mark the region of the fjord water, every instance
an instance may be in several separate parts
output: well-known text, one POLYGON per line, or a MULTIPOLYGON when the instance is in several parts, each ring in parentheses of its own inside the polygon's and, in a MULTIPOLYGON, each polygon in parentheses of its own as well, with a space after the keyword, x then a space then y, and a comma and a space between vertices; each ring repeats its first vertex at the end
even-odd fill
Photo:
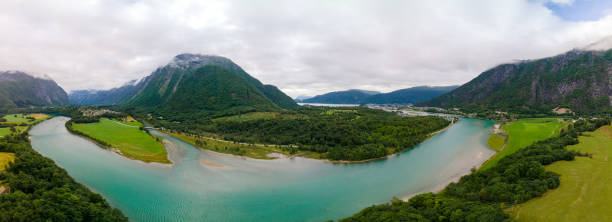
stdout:
POLYGON ((69 134, 64 125, 68 118, 57 117, 38 124, 30 132, 33 149, 52 159, 78 181, 104 196, 113 206, 119 208, 133 221, 317 221, 347 217, 368 206, 388 202, 392 197, 404 198, 418 193, 439 190, 449 182, 469 172, 472 167, 478 166, 494 153, 486 147, 486 140, 493 122, 474 119, 463 119, 445 131, 402 153, 379 161, 357 164, 334 164, 323 161, 301 158, 269 160, 257 160, 203 151, 162 133, 152 132, 176 144, 170 150, 170 157, 176 163, 172 166, 157 164, 148 164, 128 159, 103 149, 85 139, 69 134), (223 165, 223 167, 203 165, 201 160, 223 165))

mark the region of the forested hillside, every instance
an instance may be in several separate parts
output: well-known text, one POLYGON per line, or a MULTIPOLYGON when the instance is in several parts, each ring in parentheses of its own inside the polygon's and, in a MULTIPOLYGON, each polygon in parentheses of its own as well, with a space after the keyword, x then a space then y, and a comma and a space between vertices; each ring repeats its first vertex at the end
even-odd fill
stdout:
POLYGON ((612 94, 612 50, 602 51, 592 51, 574 50, 554 57, 535 60, 529 60, 511 64, 500 65, 484 72, 471 81, 451 92, 426 102, 420 103, 421 106, 456 107, 472 110, 492 109, 505 111, 526 112, 544 112, 549 113, 555 107, 566 107, 578 112, 600 112, 610 110, 612 94))
MULTIPOLYGON (((251 76, 229 59, 218 56, 191 54, 179 54, 170 63, 156 70, 148 76, 138 81, 132 81, 122 86, 108 90, 78 90, 70 93, 70 101, 76 105, 119 105, 125 107, 134 107, 147 110, 165 116, 177 114, 194 113, 198 108, 203 109, 201 114, 217 113, 222 107, 227 108, 229 113, 239 110, 244 111, 258 110, 262 107, 268 110, 272 107, 279 109, 289 109, 299 107, 292 99, 273 85, 265 85, 251 76), (207 77, 203 80, 203 72, 199 69, 211 65, 217 67, 215 77, 207 77), (206 84, 202 86, 201 82, 209 80, 213 80, 222 85, 206 84), (211 96, 206 98, 190 98, 195 95, 204 96, 211 96), (189 107, 186 101, 195 102, 193 107, 189 107), (244 103, 251 99, 252 104, 244 103), (249 91, 233 91, 231 90, 245 90, 249 91), (213 105, 219 102, 219 106, 213 105), (249 96, 245 96, 248 92, 249 96)), ((212 73, 209 69, 206 74, 212 73)))
POLYGON ((208 65, 194 71, 194 73, 185 77, 171 97, 168 101, 161 104, 155 112, 167 116, 182 118, 181 115, 190 114, 190 118, 206 118, 206 116, 227 115, 255 111, 267 111, 281 109, 260 91, 240 76, 216 65, 208 65))
POLYGON ((9 72, 0 72, 0 108, 4 109, 13 108, 35 106, 59 106, 68 105, 69 103, 68 97, 65 91, 52 80, 35 77, 22 72, 14 71, 9 72))
POLYGON ((0 221, 106 221, 111 222, 128 220, 119 210, 111 207, 101 195, 92 192, 88 188, 72 179, 65 170, 57 166, 54 161, 41 155, 32 149, 27 138, 27 133, 10 136, 0 139, 0 152, 15 153, 15 160, 4 172, 0 172, 0 184, 7 186, 9 191, 0 195, 0 221))
MULTIPOLYGON (((230 60, 224 57, 189 54, 182 54, 175 57, 171 63, 163 67, 159 68, 144 80, 143 85, 135 96, 124 105, 147 108, 153 110, 161 109, 168 112, 172 111, 180 113, 185 111, 174 107, 178 105, 174 100, 186 101, 193 93, 210 96, 206 98, 198 97, 202 102, 208 104, 207 108, 217 109, 221 107, 229 108, 234 105, 241 106, 249 106, 255 110, 259 107, 294 108, 298 106, 292 99, 273 86, 263 84, 251 76, 230 60), (241 85, 227 85, 223 86, 203 83, 205 77, 208 80, 214 79, 220 83, 241 85), (217 67, 213 69, 200 69, 210 65, 217 67), (224 103, 216 107, 212 107, 214 103, 224 103), (230 100, 221 101, 219 96, 230 100), (243 101, 249 101, 254 103, 248 105, 243 101), (207 75, 212 74, 217 77, 211 77, 207 75), (189 82, 196 81, 196 83, 189 82)), ((204 107, 196 104, 200 108, 204 107)))

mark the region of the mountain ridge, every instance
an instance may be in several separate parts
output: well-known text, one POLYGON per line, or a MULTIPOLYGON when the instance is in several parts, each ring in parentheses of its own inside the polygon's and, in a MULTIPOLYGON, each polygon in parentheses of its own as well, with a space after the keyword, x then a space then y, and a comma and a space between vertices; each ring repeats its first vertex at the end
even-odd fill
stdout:
POLYGON ((458 107, 470 109, 496 109, 510 111, 548 112, 555 107, 567 107, 574 111, 589 112, 595 112, 609 110, 612 103, 612 50, 585 50, 575 49, 562 54, 540 59, 520 61, 516 63, 502 64, 483 72, 471 81, 448 93, 428 101, 422 102, 419 106, 458 107))
POLYGON ((5 71, 0 73, 0 108, 19 108, 31 106, 61 106, 68 105, 69 101, 67 93, 53 80, 48 77, 44 78, 38 77, 19 71, 5 71))
POLYGON ((320 95, 307 99, 302 100, 302 102, 309 103, 347 104, 412 104, 430 99, 458 87, 459 86, 417 86, 415 87, 407 88, 385 93, 381 93, 376 91, 372 91, 353 89, 342 91, 336 91, 320 95))
POLYGON ((226 74, 234 74, 247 82, 233 81, 242 84, 248 84, 254 87, 265 97, 279 108, 289 109, 299 107, 294 101, 275 86, 264 84, 244 71, 242 68, 226 57, 210 55, 184 53, 176 56, 167 64, 156 69, 152 73, 133 84, 128 84, 136 80, 133 80, 122 86, 108 90, 92 91, 75 91, 71 92, 71 99, 74 104, 81 105, 115 105, 141 107, 160 107, 177 97, 173 96, 185 82, 192 75, 199 69, 212 64, 229 72, 217 70, 226 74))

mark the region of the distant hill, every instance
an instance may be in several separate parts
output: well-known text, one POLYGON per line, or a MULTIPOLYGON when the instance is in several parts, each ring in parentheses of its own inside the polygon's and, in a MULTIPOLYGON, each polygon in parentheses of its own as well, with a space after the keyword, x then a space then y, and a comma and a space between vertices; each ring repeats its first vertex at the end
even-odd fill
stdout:
POLYGON ((458 87, 459 86, 444 86, 440 87, 436 86, 420 86, 416 87, 408 88, 386 93, 382 93, 374 91, 358 90, 352 90, 333 92, 313 97, 313 98, 301 100, 306 103, 317 103, 340 104, 412 104, 427 100, 448 92, 458 87))
POLYGON ((92 105, 116 105, 127 101, 133 97, 138 91, 141 86, 142 88, 142 82, 136 82, 136 80, 133 80, 120 87, 115 88, 108 90, 79 90, 71 91, 68 95, 71 103, 75 105, 87 106, 92 105))
POLYGON ((121 104, 129 106, 139 107, 170 115, 174 113, 188 113, 207 116, 212 115, 221 115, 259 110, 270 110, 295 108, 299 106, 288 96, 273 85, 265 85, 251 76, 230 60, 225 57, 190 54, 182 54, 175 57, 172 62, 165 66, 159 68, 143 80, 139 87, 138 92, 127 101, 121 104))
POLYGON ((308 96, 300 95, 302 96, 298 96, 294 98, 294 101, 299 102, 304 102, 302 101, 308 99, 312 98, 312 96, 308 96))
POLYGON ((398 90, 392 92, 374 95, 366 99, 364 103, 375 104, 414 104, 431 99, 451 91, 459 87, 459 86, 419 86, 410 88, 398 90))
POLYGON ((63 106, 69 104, 67 93, 54 81, 50 79, 35 77, 26 73, 17 71, 10 71, 8 72, 0 72, 0 108, 14 108, 34 106, 63 106))
POLYGON ((574 111, 585 112, 596 112, 610 110, 612 94, 612 50, 589 51, 581 49, 571 51, 561 55, 542 59, 524 61, 517 63, 500 65, 484 72, 474 79, 460 87, 444 95, 420 104, 421 106, 460 107, 472 109, 487 109, 547 112, 556 107, 567 107, 574 111))
POLYGON ((307 103, 316 103, 339 104, 359 104, 372 95, 379 94, 379 92, 362 90, 355 89, 351 89, 351 90, 332 92, 321 95, 316 96, 311 98, 302 100, 302 102, 307 103))

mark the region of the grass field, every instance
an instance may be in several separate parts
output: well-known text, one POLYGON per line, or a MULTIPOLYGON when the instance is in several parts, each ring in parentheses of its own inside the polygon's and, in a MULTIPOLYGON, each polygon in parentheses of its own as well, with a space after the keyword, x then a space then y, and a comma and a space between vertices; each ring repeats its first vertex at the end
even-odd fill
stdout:
POLYGON ((9 127, 4 127, 6 128, 0 128, 0 138, 10 134, 11 132, 9 127))
POLYGON ((519 221, 612 221, 612 212, 609 206, 612 201, 612 166, 612 126, 605 126, 594 132, 587 133, 579 138, 580 144, 568 146, 568 149, 592 154, 592 158, 586 157, 578 157, 573 161, 560 161, 547 166, 546 169, 561 174, 561 183, 558 188, 547 192, 543 196, 511 208, 507 212, 519 221))
POLYGON ((0 171, 4 171, 4 170, 8 165, 10 163, 14 161, 15 155, 12 153, 8 153, 0 152, 0 171))
POLYGON ((143 125, 138 122, 125 122, 117 120, 113 120, 102 118, 99 123, 79 124, 73 124, 72 129, 78 131, 96 139, 110 144, 112 148, 117 148, 126 157, 139 160, 146 162, 150 162, 171 163, 167 158, 167 153, 162 143, 157 141, 154 137, 140 130, 139 127, 143 125))
MULTIPOLYGON (((45 114, 29 114, 24 116, 23 114, 9 114, 2 117, 8 121, 4 123, 13 123, 17 124, 26 123, 26 124, 31 125, 45 120, 50 117, 49 116, 45 114), (37 120, 31 121, 25 117, 33 117, 37 120)), ((4 128, 0 128, 0 138, 10 134, 11 133, 10 128, 11 127, 2 127, 4 128)), ((26 126, 15 126, 15 127, 19 133, 20 133, 24 131, 29 128, 26 126)))
POLYGON ((8 114, 10 115, 5 115, 3 118, 7 120, 7 122, 12 122, 16 123, 29 122, 30 120, 26 118, 27 117, 22 114, 8 114))
POLYGON ((7 120, 8 123, 25 123, 32 124, 46 119, 51 117, 45 114, 36 113, 34 114, 29 114, 25 115, 21 114, 9 114, 2 117, 7 120), (34 121, 29 120, 31 119, 27 119, 27 117, 32 117, 37 120, 34 121))
MULTIPOLYGON (((495 165, 500 159, 517 151, 537 141, 542 140, 559 135, 560 131, 563 127, 567 126, 568 122, 560 122, 555 118, 542 118, 540 119, 525 119, 519 120, 507 125, 504 125, 502 128, 508 135, 507 143, 503 150, 497 153, 482 166, 481 169, 486 169, 495 165)), ((499 146, 499 143, 494 145, 499 146)))

